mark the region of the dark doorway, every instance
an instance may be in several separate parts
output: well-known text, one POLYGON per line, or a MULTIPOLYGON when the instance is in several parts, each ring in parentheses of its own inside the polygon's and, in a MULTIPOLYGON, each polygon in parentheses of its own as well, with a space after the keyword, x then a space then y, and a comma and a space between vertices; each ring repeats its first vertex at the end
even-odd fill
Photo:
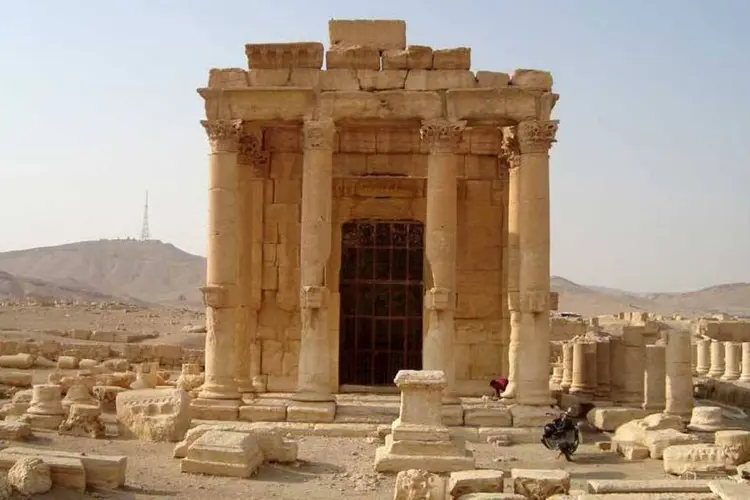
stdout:
POLYGON ((422 369, 422 350, 424 225, 416 221, 357 220, 343 224, 342 232, 342 252, 340 272, 340 340, 339 385, 376 386, 391 386, 395 376, 400 369, 422 369))

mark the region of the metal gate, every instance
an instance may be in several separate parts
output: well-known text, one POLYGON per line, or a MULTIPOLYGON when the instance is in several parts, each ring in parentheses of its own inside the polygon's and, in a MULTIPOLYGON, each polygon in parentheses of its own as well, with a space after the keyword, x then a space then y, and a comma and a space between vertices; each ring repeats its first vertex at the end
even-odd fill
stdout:
POLYGON ((400 369, 422 369, 422 351, 424 226, 416 221, 357 220, 343 224, 342 232, 342 252, 340 272, 340 350, 339 375, 340 385, 378 386, 391 385, 396 374, 400 369))

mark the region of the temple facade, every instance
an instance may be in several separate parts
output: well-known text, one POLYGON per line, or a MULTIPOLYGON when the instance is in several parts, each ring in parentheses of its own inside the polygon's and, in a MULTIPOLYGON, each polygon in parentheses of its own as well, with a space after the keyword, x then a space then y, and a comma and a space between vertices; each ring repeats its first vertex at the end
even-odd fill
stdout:
POLYGON ((341 392, 388 392, 399 369, 443 370, 446 375, 446 398, 487 393, 489 379, 506 373, 512 382, 503 397, 523 404, 540 405, 549 403, 549 311, 555 299, 550 295, 549 154, 559 123, 550 116, 557 99, 549 72, 519 69, 511 74, 486 71, 471 72, 470 48, 437 49, 407 44, 404 21, 333 21, 329 23, 330 47, 317 42, 248 44, 245 49, 249 69, 211 69, 208 86, 197 91, 205 101, 205 128, 210 145, 207 285, 203 290, 207 310, 206 381, 194 405, 237 410, 242 393, 291 393, 298 402, 325 403, 341 392))

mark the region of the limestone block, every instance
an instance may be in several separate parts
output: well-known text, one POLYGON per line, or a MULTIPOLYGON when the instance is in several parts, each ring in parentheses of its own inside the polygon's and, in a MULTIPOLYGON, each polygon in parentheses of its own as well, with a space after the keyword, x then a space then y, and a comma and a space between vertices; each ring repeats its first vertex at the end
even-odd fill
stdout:
POLYGON ((615 441, 615 451, 621 455, 627 460, 643 460, 649 458, 649 451, 646 447, 636 443, 631 442, 615 441))
POLYGON ((0 440, 22 441, 32 436, 31 426, 27 423, 5 420, 0 422, 0 440))
POLYGON ((253 435, 239 432, 210 430, 200 437, 188 448, 187 456, 181 461, 181 472, 248 478, 252 476, 263 461, 263 456, 257 441, 253 435))
POLYGON ((664 467, 665 473, 676 475, 681 475, 688 472, 697 473, 721 473, 726 472, 728 464, 728 458, 723 447, 713 444, 688 444, 671 446, 665 449, 663 455, 664 467))
POLYGON ((57 361, 57 365, 58 369, 76 369, 78 366, 78 358, 73 356, 69 356, 65 355, 66 356, 59 356, 57 361))
POLYGON ((518 88, 508 87, 499 88, 450 89, 446 91, 446 102, 447 118, 451 120, 476 119, 478 120, 487 119, 494 116, 502 115, 520 121, 536 119, 537 113, 537 100, 532 93, 518 88))
POLYGON ((373 91, 399 89, 404 89, 407 76, 407 70, 386 70, 382 71, 370 70, 357 70, 356 74, 359 82, 359 89, 366 91, 373 91))
POLYGON ((750 461, 750 432, 743 430, 725 430, 721 431, 717 431, 714 436, 714 445, 726 447, 727 455, 733 465, 738 465, 750 461))
POLYGON ((298 42, 294 43, 245 44, 245 51, 249 69, 272 69, 295 68, 307 68, 320 69, 323 62, 323 44, 318 42, 298 42))
POLYGON ((17 354, 0 356, 0 367, 6 368, 23 369, 29 369, 33 367, 35 359, 35 355, 24 353, 19 353, 17 354))
POLYGON ((287 421, 292 422, 333 422, 335 417, 336 406, 335 402, 302 402, 296 401, 289 404, 287 408, 287 421))
POLYGON ((589 411, 586 416, 589 423, 593 426, 600 430, 608 432, 614 432, 622 425, 633 420, 645 418, 646 414, 644 410, 636 408, 612 407, 603 407, 599 408, 595 408, 589 411))
POLYGON ((626 493, 631 494, 640 493, 644 494, 667 493, 709 493, 710 489, 706 481, 701 480, 673 479, 650 479, 644 480, 636 479, 630 480, 626 479, 616 480, 609 480, 605 479, 599 480, 588 480, 586 489, 587 493, 604 494, 613 494, 626 493))
POLYGON ((553 83, 552 75, 546 71, 527 69, 516 69, 510 77, 510 83, 514 86, 534 90, 551 90, 553 83))
POLYGON ((709 487, 712 493, 716 495, 723 500, 744 500, 750 497, 750 485, 743 483, 738 483, 733 481, 723 480, 709 481, 709 487))
POLYGON ((448 482, 447 492, 451 497, 456 498, 472 493, 502 493, 504 489, 504 472, 497 470, 475 470, 471 471, 460 471, 451 473, 448 482))
POLYGON ((508 86, 510 81, 510 76, 506 73, 487 71, 477 71, 476 74, 477 86, 480 87, 499 88, 508 86))
POLYGON ((116 412, 116 398, 119 393, 126 391, 127 390, 119 386, 100 386, 98 385, 93 387, 92 393, 99 403, 100 406, 104 412, 116 412))
POLYGON ((285 86, 289 81, 291 72, 289 68, 283 68, 281 69, 254 69, 246 73, 245 77, 250 86, 259 87, 268 87, 285 86))
POLYGON ((685 425, 679 416, 660 413, 654 413, 643 418, 639 424, 644 430, 654 430, 673 429, 681 432, 685 431, 685 425))
POLYGON ((9 484, 20 493, 28 496, 47 493, 52 487, 51 469, 42 459, 35 457, 22 457, 9 469, 7 479, 9 484))
MULTIPOLYGON (((528 500, 525 496, 513 493, 470 493, 456 498, 459 500, 528 500)), ((562 498, 558 495, 549 497, 549 500, 578 500, 577 498, 573 499, 568 497, 567 495, 562 498)))
POLYGON ((398 472, 395 483, 394 494, 394 500, 437 499, 442 499, 446 498, 446 479, 440 476, 421 469, 409 469, 398 472))
POLYGON ((73 404, 65 421, 62 422, 58 430, 59 434, 82 437, 88 437, 98 439, 105 437, 105 426, 99 419, 101 411, 98 405, 73 404))
POLYGON ((32 374, 30 373, 5 371, 0 373, 0 384, 5 385, 16 387, 31 387, 32 383, 32 374))
POLYGON ((191 418, 190 397, 186 392, 175 389, 143 389, 118 393, 116 400, 116 410, 118 419, 121 425, 122 435, 156 442, 165 441, 176 442, 182 440, 190 425, 191 418))
POLYGON ((409 70, 404 86, 405 90, 444 90, 454 88, 473 88, 477 86, 477 82, 472 72, 468 70, 409 70))
POLYGON ((222 425, 200 424, 187 432, 184 440, 175 445, 173 456, 177 458, 184 458, 187 454, 189 448, 199 437, 212 430, 238 432, 244 432, 254 435, 264 456, 264 462, 292 463, 297 460, 298 447, 296 441, 285 439, 277 430, 259 425, 258 426, 242 427, 230 424, 222 425))
POLYGON ((68 456, 52 455, 46 450, 26 448, 27 453, 21 453, 15 452, 16 448, 6 448, 0 452, 0 471, 9 471, 20 460, 41 457, 44 463, 49 465, 51 481, 53 485, 72 489, 79 492, 83 492, 86 486, 86 474, 82 461, 78 458, 68 456))
POLYGON ((100 366, 105 368, 113 372, 125 372, 129 370, 130 364, 128 360, 123 358, 116 358, 114 359, 109 359, 102 362, 100 366))
POLYGON ((705 432, 714 432, 720 430, 725 427, 723 419, 723 411, 721 407, 702 406, 693 408, 690 421, 687 428, 692 431, 705 432))
MULTIPOLYGON (((319 82, 318 84, 321 91, 344 91, 348 90, 355 91, 360 90, 360 81, 358 77, 358 71, 354 69, 340 68, 342 69, 328 69, 320 73, 319 82)), ((375 71, 373 70, 358 70, 361 71, 375 71)))
POLYGON ((450 69, 459 70, 457 69, 468 70, 471 68, 471 49, 467 47, 458 47, 460 48, 444 49, 437 49, 433 51, 433 63, 432 68, 436 70, 445 69, 450 69))
POLYGON ((402 20, 329 20, 329 42, 331 46, 338 45, 367 47, 381 51, 396 49, 404 49, 406 45, 406 23, 402 20))
POLYGON ((498 406, 499 407, 482 407, 466 408, 464 411, 464 425, 468 426, 487 427, 510 427, 513 421, 511 411, 506 408, 498 406))
POLYGON ((287 416, 287 404, 264 399, 259 399, 239 408, 239 420, 254 422, 264 422, 285 421, 287 416))
POLYGON ((98 407, 99 405, 98 400, 93 396, 92 396, 87 387, 82 384, 76 384, 69 388, 66 395, 62 400, 62 406, 67 411, 71 405, 76 404, 92 405, 98 407))
POLYGON ((333 69, 342 68, 362 70, 380 70, 380 52, 376 49, 360 46, 332 46, 326 53, 326 69, 333 69))
POLYGON ((570 489, 570 475, 567 471, 557 470, 511 469, 511 476, 513 480, 513 489, 514 493, 523 495, 530 499, 539 500, 543 500, 555 494, 567 494, 570 489))
POLYGON ((549 409, 542 407, 535 407, 520 405, 515 405, 510 407, 514 427, 531 427, 540 428, 550 422, 549 409))
POLYGON ((665 430, 647 431, 643 444, 649 448, 649 454, 652 459, 662 459, 665 449, 677 445, 690 445, 698 442, 699 438, 695 435, 685 434, 673 429, 663 429, 665 430))
MULTIPOLYGON (((351 118, 366 119, 370 118, 383 119, 397 119, 418 118, 424 120, 434 119, 442 116, 442 101, 437 91, 427 91, 388 90, 375 93, 359 91, 355 92, 324 92, 319 95, 318 100, 321 114, 328 116, 335 120, 343 120, 351 118)), ((465 91, 474 89, 453 89, 448 92, 465 91)))
POLYGON ((318 88, 320 79, 321 70, 317 68, 292 68, 289 77, 288 85, 296 87, 305 87, 318 88))

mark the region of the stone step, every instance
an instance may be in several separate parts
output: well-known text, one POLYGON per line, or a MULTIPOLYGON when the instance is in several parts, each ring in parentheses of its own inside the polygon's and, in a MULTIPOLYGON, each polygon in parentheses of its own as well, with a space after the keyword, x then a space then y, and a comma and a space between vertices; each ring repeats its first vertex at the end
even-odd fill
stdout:
POLYGON ((337 403, 335 422, 342 423, 363 423, 390 424, 399 416, 400 404, 398 401, 349 400, 339 400, 337 403))

